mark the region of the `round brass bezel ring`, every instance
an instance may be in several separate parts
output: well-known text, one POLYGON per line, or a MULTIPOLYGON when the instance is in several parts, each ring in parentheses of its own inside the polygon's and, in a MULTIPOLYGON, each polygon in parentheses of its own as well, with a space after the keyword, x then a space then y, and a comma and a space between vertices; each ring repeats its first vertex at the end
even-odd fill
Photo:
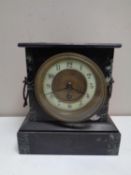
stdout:
POLYGON ((100 109, 104 103, 106 98, 107 92, 107 90, 105 78, 103 73, 96 63, 89 58, 81 54, 70 52, 66 52, 64 53, 56 54, 49 58, 41 65, 37 72, 35 79, 35 94, 38 102, 42 108, 44 110, 51 116, 60 121, 69 122, 79 122, 84 121, 88 119, 100 109), (43 92, 43 81, 47 71, 51 66, 63 60, 68 59, 68 58, 72 59, 77 60, 84 63, 85 64, 90 68, 94 75, 96 79, 96 91, 92 100, 86 105, 82 108, 74 111, 68 111, 60 109, 57 108, 50 104, 43 92))

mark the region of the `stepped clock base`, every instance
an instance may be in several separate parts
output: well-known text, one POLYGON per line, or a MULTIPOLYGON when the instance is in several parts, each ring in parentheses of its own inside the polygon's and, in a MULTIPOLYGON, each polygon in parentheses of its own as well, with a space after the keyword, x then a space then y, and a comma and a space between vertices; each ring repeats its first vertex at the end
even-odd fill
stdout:
POLYGON ((120 133, 110 118, 105 122, 88 122, 86 128, 70 128, 55 124, 52 122, 46 123, 48 122, 36 122, 30 121, 29 117, 27 117, 23 123, 17 135, 18 137, 19 152, 22 154, 49 154, 76 155, 117 155, 119 150, 120 140, 120 133))

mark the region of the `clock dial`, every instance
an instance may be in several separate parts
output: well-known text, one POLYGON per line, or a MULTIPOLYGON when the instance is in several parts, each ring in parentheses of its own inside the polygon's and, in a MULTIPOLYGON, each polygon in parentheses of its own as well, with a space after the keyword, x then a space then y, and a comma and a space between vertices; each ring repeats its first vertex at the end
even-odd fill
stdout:
POLYGON ((61 53, 63 54, 58 54, 48 59, 39 69, 36 76, 35 83, 35 90, 36 96, 41 106, 52 116, 60 120, 65 121, 81 121, 86 119, 90 117, 95 112, 100 108, 104 101, 106 96, 106 86, 104 76, 98 66, 92 61, 88 58, 82 55, 74 53, 61 53))
POLYGON ((96 82, 95 77, 93 73, 88 66, 84 64, 80 61, 71 59, 69 60, 64 60, 59 62, 50 67, 45 76, 45 78, 43 81, 43 91, 47 99, 51 104, 57 108, 69 111, 76 110, 81 108, 91 101, 95 93, 96 87, 96 82), (58 66, 59 64, 59 68, 58 70, 58 66), (71 67, 68 66, 71 65, 71 67))

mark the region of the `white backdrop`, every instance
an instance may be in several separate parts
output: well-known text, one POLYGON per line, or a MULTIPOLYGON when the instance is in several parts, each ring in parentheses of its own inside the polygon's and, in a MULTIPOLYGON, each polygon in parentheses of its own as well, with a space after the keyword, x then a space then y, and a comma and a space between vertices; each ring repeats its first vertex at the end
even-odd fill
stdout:
POLYGON ((113 89, 113 94, 110 103, 110 114, 115 115, 131 115, 131 49, 131 0, 65 0, 0 0, 0 115, 23 115, 27 113, 28 107, 24 109, 22 106, 23 102, 22 95, 22 86, 23 88, 22 80, 26 74, 25 63, 25 56, 24 49, 16 47, 18 42, 55 42, 100 43, 110 43, 119 42, 123 44, 123 48, 115 50, 113 72, 113 74, 115 81, 113 89))

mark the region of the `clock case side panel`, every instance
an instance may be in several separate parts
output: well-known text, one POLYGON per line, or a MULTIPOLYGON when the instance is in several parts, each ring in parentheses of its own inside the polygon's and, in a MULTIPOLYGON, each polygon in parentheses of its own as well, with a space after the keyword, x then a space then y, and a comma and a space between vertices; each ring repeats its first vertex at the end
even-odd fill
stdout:
POLYGON ((101 109, 97 112, 96 116, 100 117, 100 121, 102 120, 106 120, 106 119, 108 115, 108 104, 110 96, 111 96, 113 79, 112 76, 112 66, 113 60, 114 48, 93 48, 83 47, 77 48, 74 46, 70 46, 66 45, 65 47, 51 46, 53 47, 39 47, 34 48, 27 47, 26 50, 26 56, 27 76, 27 82, 28 80, 27 87, 29 96, 29 100, 30 110, 28 115, 29 115, 31 120, 34 121, 43 121, 52 122, 55 120, 44 111, 38 103, 36 97, 35 98, 34 85, 34 81, 36 73, 42 63, 44 62, 50 57, 56 54, 66 52, 73 52, 78 53, 84 55, 88 57, 92 60, 99 66, 103 73, 105 77, 107 84, 107 97, 105 103, 101 109))

